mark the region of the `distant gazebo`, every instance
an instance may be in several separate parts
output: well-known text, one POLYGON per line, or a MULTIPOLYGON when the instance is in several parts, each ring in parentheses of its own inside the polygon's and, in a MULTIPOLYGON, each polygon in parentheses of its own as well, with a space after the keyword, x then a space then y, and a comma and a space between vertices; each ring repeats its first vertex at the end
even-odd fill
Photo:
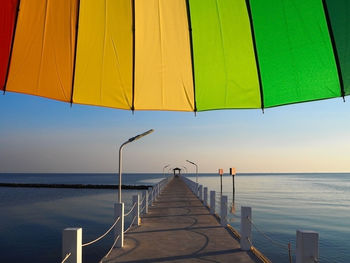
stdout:
POLYGON ((173 169, 174 176, 177 177, 180 175, 181 175, 181 169, 177 167, 173 169))

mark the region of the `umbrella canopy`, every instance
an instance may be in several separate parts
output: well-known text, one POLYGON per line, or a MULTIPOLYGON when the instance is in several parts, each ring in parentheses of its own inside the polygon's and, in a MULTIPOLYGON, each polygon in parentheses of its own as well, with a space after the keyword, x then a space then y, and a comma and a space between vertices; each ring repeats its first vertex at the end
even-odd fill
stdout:
POLYGON ((345 96, 350 94, 350 65, 348 44, 350 40, 349 22, 350 3, 346 0, 144 0, 5 0, 0 2, 0 90, 36 95, 67 102, 136 110, 161 110, 194 111, 235 108, 265 108, 294 103, 345 96))

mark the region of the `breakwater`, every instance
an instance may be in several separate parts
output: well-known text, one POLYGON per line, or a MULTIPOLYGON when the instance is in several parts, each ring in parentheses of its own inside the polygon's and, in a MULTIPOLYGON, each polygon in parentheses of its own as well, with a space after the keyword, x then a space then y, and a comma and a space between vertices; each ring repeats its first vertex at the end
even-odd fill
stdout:
MULTIPOLYGON (((103 184, 105 185, 97 184, 53 184, 31 183, 0 183, 0 187, 14 187, 35 188, 61 188, 82 189, 118 189, 119 185, 109 185, 103 184)), ((153 186, 149 185, 122 185, 122 189, 129 190, 143 190, 147 189, 153 186)))

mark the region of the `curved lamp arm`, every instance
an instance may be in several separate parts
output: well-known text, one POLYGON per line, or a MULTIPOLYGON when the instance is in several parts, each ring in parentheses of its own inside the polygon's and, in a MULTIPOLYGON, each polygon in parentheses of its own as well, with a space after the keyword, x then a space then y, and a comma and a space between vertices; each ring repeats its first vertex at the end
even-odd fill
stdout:
POLYGON ((122 150, 125 145, 132 142, 137 140, 155 131, 152 129, 149 130, 143 133, 130 138, 120 146, 119 151, 119 190, 118 197, 118 201, 120 204, 122 200, 121 196, 122 178, 122 150))

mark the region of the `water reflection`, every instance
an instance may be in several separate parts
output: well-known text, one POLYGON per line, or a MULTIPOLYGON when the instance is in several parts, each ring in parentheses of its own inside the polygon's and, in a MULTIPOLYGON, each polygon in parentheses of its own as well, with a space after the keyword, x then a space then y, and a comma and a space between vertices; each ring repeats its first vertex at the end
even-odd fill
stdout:
MULTIPOLYGON (((0 187, 0 262, 57 262, 61 257, 61 240, 62 230, 67 227, 83 227, 83 242, 90 241, 106 231, 114 221, 113 207, 117 197, 118 191, 114 190, 92 189, 59 189, 37 188, 8 188, 0 187), (17 251, 14 256, 13 251, 17 251)), ((29 183, 106 184, 116 184, 116 174, 0 174, 0 182, 29 183)), ((111 235, 91 246, 83 249, 83 259, 85 263, 97 262, 103 257, 113 242, 111 235)), ((139 185, 146 184, 152 185, 158 182, 163 178, 163 174, 125 174, 124 179, 125 184, 139 185)), ((125 209, 130 209, 132 196, 138 191, 123 190, 125 209)), ((124 220, 126 227, 131 223, 128 217, 124 220)))
MULTIPOLYGON (((230 176, 222 176, 222 193, 229 196, 232 224, 238 231, 240 227, 240 220, 234 218, 240 215, 240 209, 241 205, 253 207, 253 220, 260 228, 272 238, 287 243, 295 240, 295 231, 300 228, 313 230, 320 233, 320 255, 323 263, 346 263, 350 257, 350 252, 347 248, 350 243, 350 178, 350 174, 312 174, 258 175, 237 175, 234 179, 230 176)), ((117 197, 117 191, 113 190, 75 189, 60 189, 0 188, 0 262, 57 262, 61 255, 61 231, 66 227, 83 227, 83 242, 90 241, 106 231, 113 222, 113 205, 117 197)), ((278 250, 256 232, 253 235, 253 243, 274 262, 284 263, 288 261, 288 256, 285 251, 278 250)), ((54 175, 42 183, 62 183, 66 177, 68 183, 95 183, 102 179, 101 183, 114 182, 114 175, 94 175, 62 177, 54 175)), ((83 249, 84 263, 97 262, 106 253, 113 242, 112 237, 107 237, 96 244, 83 249)), ((219 193, 221 186, 216 173, 206 176, 199 176, 199 183, 208 187, 208 192, 213 189, 219 193)), ((131 177, 135 179, 134 184, 153 184, 161 179, 163 175, 145 175, 139 174, 126 177, 132 183, 131 177)), ((125 210, 130 210, 132 196, 136 191, 124 191, 126 205, 125 210)), ((15 181, 22 182, 28 179, 24 175, 15 181)), ((40 183, 41 174, 37 179, 33 174, 32 179, 40 183)), ((126 227, 130 223, 126 217, 126 227)))

